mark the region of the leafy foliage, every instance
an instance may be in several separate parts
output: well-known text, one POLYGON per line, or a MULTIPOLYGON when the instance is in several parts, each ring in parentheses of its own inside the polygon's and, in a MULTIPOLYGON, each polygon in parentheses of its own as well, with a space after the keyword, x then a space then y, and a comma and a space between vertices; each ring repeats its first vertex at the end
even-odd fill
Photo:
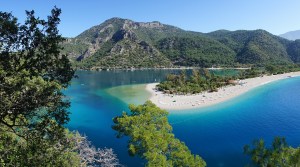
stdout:
POLYGON ((30 142, 12 133, 0 133, 0 166, 11 166, 17 167, 30 166, 42 166, 51 167, 55 166, 74 167, 93 167, 97 166, 108 167, 120 166, 119 162, 117 158, 112 149, 97 149, 88 141, 86 136, 82 136, 77 132, 70 132, 67 130, 65 130, 60 138, 54 141, 42 139, 38 138, 37 140, 30 140, 30 142))
MULTIPOLYGON (((57 25, 60 21, 59 17, 61 10, 54 7, 47 21, 34 17, 34 11, 26 11, 27 17, 24 25, 17 24, 17 19, 9 13, 5 13, 0 12, 0 36, 1 40, 0 49, 0 92, 1 96, 0 107, 0 130, 3 135, 1 139, 2 144, 11 143, 13 153, 8 156, 2 157, 5 164, 16 163, 12 158, 19 159, 17 166, 37 166, 43 162, 48 162, 51 158, 44 155, 43 150, 48 150, 49 156, 55 156, 59 158, 60 151, 53 148, 53 144, 64 138, 64 132, 63 125, 69 120, 67 110, 69 104, 60 90, 67 87, 74 73, 68 59, 65 55, 60 55, 60 43, 64 40, 58 33, 57 25)), ((60 163, 60 159, 54 159, 53 163, 60 163)))
MULTIPOLYGON (((67 87, 74 73, 67 57, 60 54, 59 50, 61 49, 59 43, 64 39, 58 33, 57 26, 60 21, 58 17, 61 10, 56 8, 52 10, 52 15, 48 17, 48 21, 41 20, 35 17, 33 11, 27 13, 27 19, 24 26, 17 24, 17 19, 8 13, 0 13, 1 31, 1 38, 0 79, 1 83, 0 90, 1 97, 0 120, 1 124, 10 128, 15 132, 18 130, 14 127, 29 127, 30 132, 37 130, 42 136, 57 130, 47 128, 52 126, 59 128, 68 121, 68 113, 66 110, 69 106, 69 102, 63 99, 64 97, 60 90, 67 87)), ((24 135, 22 131, 19 135, 24 135)))
POLYGON ((262 140, 255 140, 253 143, 253 147, 248 146, 247 144, 244 148, 244 153, 250 156, 253 163, 258 166, 263 167, 295 167, 300 165, 300 148, 296 148, 288 147, 287 142, 286 144, 285 138, 276 137, 273 142, 271 148, 266 148, 265 142, 262 140))
POLYGON ((292 72, 300 71, 300 66, 298 64, 282 65, 267 64, 265 68, 265 73, 272 75, 272 74, 276 75, 277 74, 281 74, 285 73, 292 72))
POLYGON ((63 166, 67 167, 80 166, 115 166, 118 162, 112 150, 107 149, 101 150, 97 150, 90 145, 85 137, 68 132, 63 126, 69 119, 67 110, 70 105, 68 100, 60 90, 67 88, 74 74, 74 72, 66 55, 61 54, 61 44, 64 39, 58 33, 57 27, 60 21, 59 17, 61 10, 55 7, 52 11, 47 20, 42 20, 34 16, 34 11, 26 11, 27 18, 24 25, 17 23, 17 18, 13 17, 11 13, 0 12, 0 94, 1 98, 0 103, 0 166, 12 166, 16 167, 31 166, 63 166), (80 154, 87 150, 91 150, 93 154, 80 154), (84 155, 89 155, 89 160, 84 155))
POLYGON ((163 93, 174 94, 195 94, 200 93, 204 91, 209 91, 211 92, 218 91, 218 88, 223 87, 230 84, 235 84, 230 82, 233 79, 237 77, 238 76, 229 76, 225 77, 217 76, 212 73, 206 69, 202 69, 199 71, 194 69, 191 76, 189 77, 187 76, 185 71, 183 71, 178 75, 174 74, 170 74, 166 77, 166 81, 164 81, 157 85, 157 90, 165 92, 163 93))
POLYGON ((172 132, 172 128, 168 122, 167 116, 167 112, 164 110, 162 110, 149 101, 148 101, 143 105, 136 106, 132 105, 129 106, 131 113, 129 114, 125 113, 121 116, 114 118, 114 124, 113 129, 118 132, 118 137, 127 136, 130 138, 128 147, 129 155, 137 155, 147 160, 147 166, 151 166, 155 167, 162 166, 206 166, 206 163, 197 155, 193 155, 184 143, 177 139, 172 132))
MULTIPOLYGON (((20 137, 13 133, 7 133, 0 133, 0 162, 1 166, 13 166, 17 167, 30 166, 41 166, 41 165, 49 167, 54 166, 64 166, 69 167, 76 166, 80 166, 80 158, 76 152, 70 149, 74 147, 74 143, 70 141, 68 137, 64 135, 62 135, 58 138, 54 140, 49 140, 43 139, 38 136, 34 136, 37 138, 29 138, 25 139, 20 137)), ((32 133, 30 137, 33 137, 32 133)), ((3 127, 0 129, 3 130, 3 127)))

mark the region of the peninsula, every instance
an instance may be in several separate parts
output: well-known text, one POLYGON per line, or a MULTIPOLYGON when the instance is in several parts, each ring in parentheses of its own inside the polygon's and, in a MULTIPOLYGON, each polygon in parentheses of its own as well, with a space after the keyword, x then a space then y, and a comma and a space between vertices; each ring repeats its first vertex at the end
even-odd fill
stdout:
POLYGON ((300 76, 300 72, 293 72, 289 73, 275 75, 265 76, 240 80, 240 84, 227 86, 220 89, 216 92, 203 92, 199 94, 187 95, 180 95, 166 94, 157 90, 155 86, 159 84, 156 83, 147 84, 146 88, 151 94, 150 100, 159 107, 163 109, 172 110, 178 110, 191 109, 205 107, 213 105, 224 102, 228 100, 243 94, 248 91, 252 89, 271 82, 288 78, 300 76))

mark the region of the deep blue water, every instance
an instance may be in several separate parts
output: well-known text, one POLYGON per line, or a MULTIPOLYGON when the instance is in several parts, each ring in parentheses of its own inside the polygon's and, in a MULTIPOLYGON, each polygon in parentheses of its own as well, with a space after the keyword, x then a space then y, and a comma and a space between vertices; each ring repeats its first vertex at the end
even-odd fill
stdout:
MULTIPOLYGON (((285 136, 288 143, 294 146, 300 146, 300 77, 298 77, 274 82, 254 89, 243 95, 224 103, 210 107, 195 110, 187 110, 183 112, 172 112, 169 116, 169 120, 173 127, 175 136, 186 143, 192 152, 201 156, 207 163, 209 167, 225 166, 230 167, 246 165, 249 161, 248 157, 243 154, 243 146, 250 143, 255 139, 263 138, 269 145, 275 136, 285 136)), ((138 158, 129 157, 127 151, 127 138, 117 139, 114 132, 111 128, 113 117, 119 115, 124 111, 127 111, 127 104, 108 94, 103 90, 114 86, 130 84, 147 83, 161 80, 170 71, 160 70, 148 70, 146 71, 140 71, 126 72, 122 71, 114 72, 78 72, 79 79, 74 79, 71 87, 65 92, 71 99, 72 105, 71 110, 71 121, 67 126, 71 129, 78 130, 82 133, 86 134, 96 147, 104 147, 113 148, 118 156, 122 164, 129 166, 142 166, 142 161, 138 158)))

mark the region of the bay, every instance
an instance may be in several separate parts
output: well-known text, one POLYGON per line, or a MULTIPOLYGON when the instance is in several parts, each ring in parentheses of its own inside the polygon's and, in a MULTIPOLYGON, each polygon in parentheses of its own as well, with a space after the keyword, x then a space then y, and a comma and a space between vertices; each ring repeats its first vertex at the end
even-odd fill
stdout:
MULTIPOLYGON (((238 97, 217 105, 210 107, 190 110, 178 111, 170 111, 169 120, 173 127, 174 133, 176 137, 185 142, 192 152, 199 155, 204 158, 208 165, 213 167, 224 166, 243 166, 249 163, 249 158, 243 154, 243 146, 250 143, 255 139, 263 138, 269 146, 275 136, 285 136, 288 143, 294 146, 300 146, 300 78, 292 78, 271 83, 254 89, 238 97)), ((79 78, 73 80, 70 88, 64 92, 71 100, 70 116, 71 120, 67 127, 73 130, 77 130, 81 133, 85 133, 96 147, 102 147, 113 148, 119 158, 121 163, 128 166, 143 166, 143 162, 141 159, 128 156, 127 149, 127 138, 116 139, 115 133, 111 128, 112 123, 112 118, 119 115, 124 111, 128 111, 128 103, 142 104, 150 94, 143 90, 144 83, 149 83, 158 82, 164 79, 167 74, 171 72, 180 72, 177 70, 137 70, 135 71, 109 71, 97 72, 77 71, 79 78)))

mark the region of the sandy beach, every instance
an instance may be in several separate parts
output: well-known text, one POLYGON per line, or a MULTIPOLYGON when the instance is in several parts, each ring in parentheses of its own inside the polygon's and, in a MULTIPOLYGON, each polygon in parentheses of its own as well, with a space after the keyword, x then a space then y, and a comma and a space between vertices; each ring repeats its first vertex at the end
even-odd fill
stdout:
POLYGON ((224 102, 228 100, 238 96, 256 87, 275 81, 289 78, 293 77, 300 76, 300 72, 294 72, 290 73, 276 75, 266 76, 241 80, 239 82, 240 84, 234 86, 230 86, 219 88, 218 92, 204 92, 200 94, 194 95, 169 95, 159 91, 155 90, 155 88, 158 83, 147 84, 146 88, 151 94, 150 100, 159 107, 163 109, 172 110, 176 110, 189 109, 205 107, 219 103, 224 102))

